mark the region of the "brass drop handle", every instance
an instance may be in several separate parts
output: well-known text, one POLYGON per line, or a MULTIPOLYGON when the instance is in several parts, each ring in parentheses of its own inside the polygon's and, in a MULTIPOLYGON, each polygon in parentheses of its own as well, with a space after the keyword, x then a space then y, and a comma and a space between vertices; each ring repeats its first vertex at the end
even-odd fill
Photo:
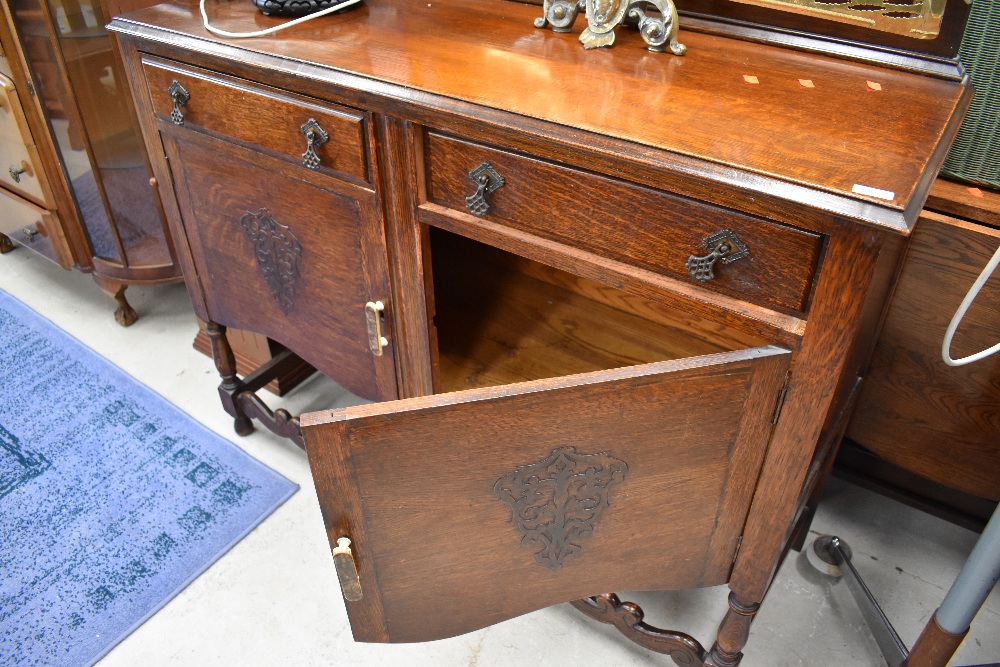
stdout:
POLYGON ((184 115, 181 107, 185 106, 190 99, 190 95, 182 85, 175 79, 168 88, 167 91, 173 102, 172 110, 170 116, 173 123, 178 126, 183 126, 184 122, 184 115))
POLYGON ((302 163, 305 167, 315 170, 319 168, 321 160, 316 150, 329 140, 329 136, 327 132, 321 128, 315 119, 310 118, 307 122, 300 127, 300 131, 306 138, 307 143, 306 150, 302 155, 302 163))
POLYGON ((717 260, 723 264, 728 264, 748 256, 750 251, 731 229, 724 229, 702 240, 702 245, 710 251, 708 255, 700 256, 690 255, 686 263, 686 267, 690 275, 700 282, 706 282, 715 278, 713 269, 717 260))
POLYGON ((29 226, 22 229, 22 233, 27 243, 33 243, 34 237, 39 233, 38 229, 29 226))
POLYGON ((337 539, 337 546, 332 549, 332 553, 335 567, 341 587, 343 596, 348 601, 355 602, 361 600, 363 595, 358 572, 350 545, 351 541, 348 537, 344 536, 337 539))
POLYGON ((469 177, 477 187, 476 192, 465 199, 466 207, 469 212, 478 217, 485 217, 490 208, 487 196, 505 184, 505 180, 489 163, 484 161, 477 167, 470 172, 469 177))
POLYGON ((380 301, 370 301, 365 304, 366 320, 370 349, 374 356, 382 356, 384 347, 388 346, 389 342, 386 337, 382 334, 381 322, 384 315, 384 304, 380 301))
POLYGON ((9 174, 12 180, 16 183, 20 183, 22 174, 32 175, 28 171, 28 166, 26 162, 22 161, 19 165, 9 165, 9 174))

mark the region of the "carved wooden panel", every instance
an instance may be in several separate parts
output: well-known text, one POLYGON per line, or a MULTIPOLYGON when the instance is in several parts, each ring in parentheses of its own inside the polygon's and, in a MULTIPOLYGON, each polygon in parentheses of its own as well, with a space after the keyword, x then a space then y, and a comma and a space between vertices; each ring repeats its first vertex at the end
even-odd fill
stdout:
POLYGON ((248 212, 241 217, 240 223, 253 249, 259 271, 266 282, 277 304, 286 315, 294 304, 295 290, 300 278, 299 264, 303 254, 302 246, 289 227, 275 220, 266 208, 262 208, 256 213, 248 212))
POLYGON ((609 505, 612 488, 624 480, 629 466, 605 452, 594 454, 580 454, 573 446, 555 448, 546 458, 534 463, 518 467, 498 480, 494 488, 496 495, 511 508, 511 523, 522 536, 521 544, 533 550, 537 562, 552 569, 559 569, 566 558, 580 553, 586 540, 593 534, 596 525, 609 505))

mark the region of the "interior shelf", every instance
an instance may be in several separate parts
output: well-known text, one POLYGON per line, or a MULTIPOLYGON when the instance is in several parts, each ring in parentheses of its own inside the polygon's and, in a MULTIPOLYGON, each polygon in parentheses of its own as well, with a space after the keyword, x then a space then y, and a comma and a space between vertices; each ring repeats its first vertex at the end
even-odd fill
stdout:
POLYGON ((603 285, 511 254, 432 227, 430 236, 433 269, 439 391, 450 391, 547 378, 740 349, 763 344, 755 338, 603 285))

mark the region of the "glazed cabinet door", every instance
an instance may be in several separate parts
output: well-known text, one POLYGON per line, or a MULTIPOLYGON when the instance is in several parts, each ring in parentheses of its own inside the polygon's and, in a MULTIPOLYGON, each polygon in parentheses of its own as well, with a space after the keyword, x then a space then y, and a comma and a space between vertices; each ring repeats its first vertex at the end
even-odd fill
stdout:
POLYGON ((153 60, 142 65, 174 192, 181 237, 197 278, 196 301, 201 300, 206 320, 272 337, 356 395, 378 401, 397 397, 387 262, 381 212, 369 150, 369 115, 181 64, 153 60))
POLYGON ((790 353, 772 346, 302 415, 303 434, 355 639, 374 642, 421 642, 458 635, 554 604, 619 590, 660 590, 717 585, 727 581, 772 428, 776 402, 789 365, 790 353))

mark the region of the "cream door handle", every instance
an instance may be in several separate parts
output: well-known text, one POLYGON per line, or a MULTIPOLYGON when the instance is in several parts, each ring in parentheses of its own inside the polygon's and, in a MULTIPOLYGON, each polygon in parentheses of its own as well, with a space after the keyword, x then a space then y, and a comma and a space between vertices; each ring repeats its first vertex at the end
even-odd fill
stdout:
POLYGON ((345 600, 353 602, 361 600, 363 596, 361 585, 357 569, 350 546, 352 541, 347 536, 338 538, 336 547, 332 549, 335 567, 345 600))
POLYGON ((386 337, 382 334, 381 324, 384 313, 384 304, 380 301, 370 301, 365 304, 366 320, 370 348, 374 356, 382 356, 384 347, 388 346, 389 342, 386 337))

